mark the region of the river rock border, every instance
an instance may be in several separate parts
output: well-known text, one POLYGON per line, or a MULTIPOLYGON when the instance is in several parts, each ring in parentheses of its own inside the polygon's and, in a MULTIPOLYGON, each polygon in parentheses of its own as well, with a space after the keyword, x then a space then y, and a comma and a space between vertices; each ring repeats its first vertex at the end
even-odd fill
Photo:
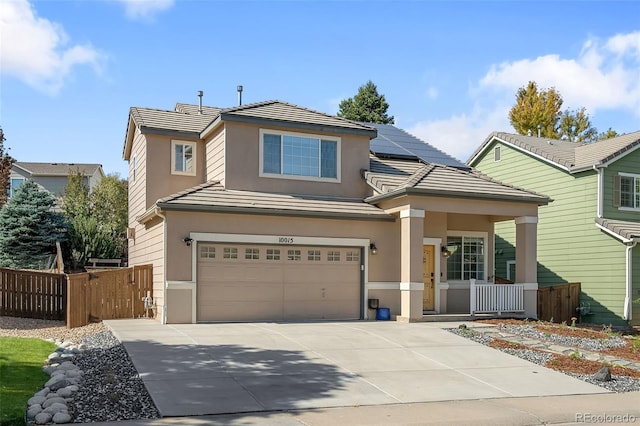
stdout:
POLYGON ((36 425, 69 423, 73 420, 70 414, 68 404, 79 390, 83 380, 83 373, 77 365, 73 363, 74 358, 86 348, 84 344, 77 345, 72 342, 55 342, 57 349, 49 355, 42 370, 50 375, 50 379, 45 383, 44 387, 31 398, 27 402, 26 422, 27 426, 36 425))

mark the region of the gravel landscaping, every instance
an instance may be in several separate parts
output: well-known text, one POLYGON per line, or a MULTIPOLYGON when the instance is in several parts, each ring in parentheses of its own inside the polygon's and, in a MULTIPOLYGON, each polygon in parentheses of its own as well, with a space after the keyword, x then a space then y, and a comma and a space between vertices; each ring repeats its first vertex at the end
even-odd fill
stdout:
MULTIPOLYGON (((463 328, 447 329, 453 333, 518 357, 533 363, 554 369, 570 376, 607 389, 614 392, 635 392, 640 391, 640 372, 633 377, 626 375, 616 375, 612 373, 611 380, 599 380, 595 374, 581 374, 563 369, 564 365, 584 363, 585 364, 590 362, 576 357, 559 355, 503 341, 498 344, 497 340, 473 328, 463 328)), ((557 345, 598 352, 605 352, 613 348, 619 348, 627 344, 622 337, 614 335, 596 338, 570 336, 570 330, 562 330, 563 334, 556 334, 549 330, 541 331, 536 329, 533 324, 522 323, 518 324, 507 324, 498 324, 499 330, 513 334, 547 342, 557 345)), ((611 367, 615 371, 615 367, 611 367)))
POLYGON ((0 317, 0 336, 27 337, 39 338, 56 342, 72 342, 85 347, 82 351, 74 356, 72 361, 82 372, 83 379, 77 392, 67 400, 68 411, 74 423, 87 423, 94 422, 160 418, 159 413, 139 376, 122 345, 103 324, 99 323, 67 330, 63 322, 7 317, 0 317))

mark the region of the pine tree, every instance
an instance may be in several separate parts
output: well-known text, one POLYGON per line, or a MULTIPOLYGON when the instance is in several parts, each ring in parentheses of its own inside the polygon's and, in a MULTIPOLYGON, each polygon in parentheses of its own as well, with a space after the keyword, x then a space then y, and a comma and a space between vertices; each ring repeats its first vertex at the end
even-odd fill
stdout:
POLYGON ((55 242, 65 240, 65 230, 66 226, 64 218, 61 214, 53 211, 55 200, 48 192, 41 191, 33 181, 27 179, 17 190, 0 211, 0 266, 23 269, 42 269, 46 267, 46 262, 50 255, 55 253, 55 242))
POLYGON ((375 84, 369 80, 366 84, 360 87, 357 94, 353 97, 342 101, 339 106, 339 110, 337 116, 356 121, 373 123, 388 124, 394 124, 394 117, 387 114, 389 106, 385 99, 384 95, 380 95, 375 84))
POLYGON ((4 145, 5 138, 4 133, 0 126, 0 209, 6 202, 8 197, 10 180, 9 177, 11 168, 15 161, 5 150, 4 145))

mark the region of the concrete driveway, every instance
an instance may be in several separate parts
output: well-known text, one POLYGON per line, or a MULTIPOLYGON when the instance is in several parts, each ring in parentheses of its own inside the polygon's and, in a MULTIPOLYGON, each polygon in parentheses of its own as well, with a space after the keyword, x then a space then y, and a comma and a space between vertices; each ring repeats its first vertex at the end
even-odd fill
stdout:
POLYGON ((457 326, 451 323, 344 322, 207 324, 162 325, 153 320, 106 320, 105 322, 124 345, 162 416, 183 416, 407 403, 515 397, 609 393, 604 389, 539 366, 452 334, 441 328, 457 326))

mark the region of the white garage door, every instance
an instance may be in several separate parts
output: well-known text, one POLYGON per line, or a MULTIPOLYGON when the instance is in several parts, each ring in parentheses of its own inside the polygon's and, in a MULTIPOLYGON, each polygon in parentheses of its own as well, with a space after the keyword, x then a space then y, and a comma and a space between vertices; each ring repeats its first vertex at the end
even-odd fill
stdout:
POLYGON ((197 321, 240 321, 338 319, 360 319, 361 281, 361 249, 357 247, 327 247, 271 246, 236 244, 202 244, 198 245, 197 308, 197 321))

